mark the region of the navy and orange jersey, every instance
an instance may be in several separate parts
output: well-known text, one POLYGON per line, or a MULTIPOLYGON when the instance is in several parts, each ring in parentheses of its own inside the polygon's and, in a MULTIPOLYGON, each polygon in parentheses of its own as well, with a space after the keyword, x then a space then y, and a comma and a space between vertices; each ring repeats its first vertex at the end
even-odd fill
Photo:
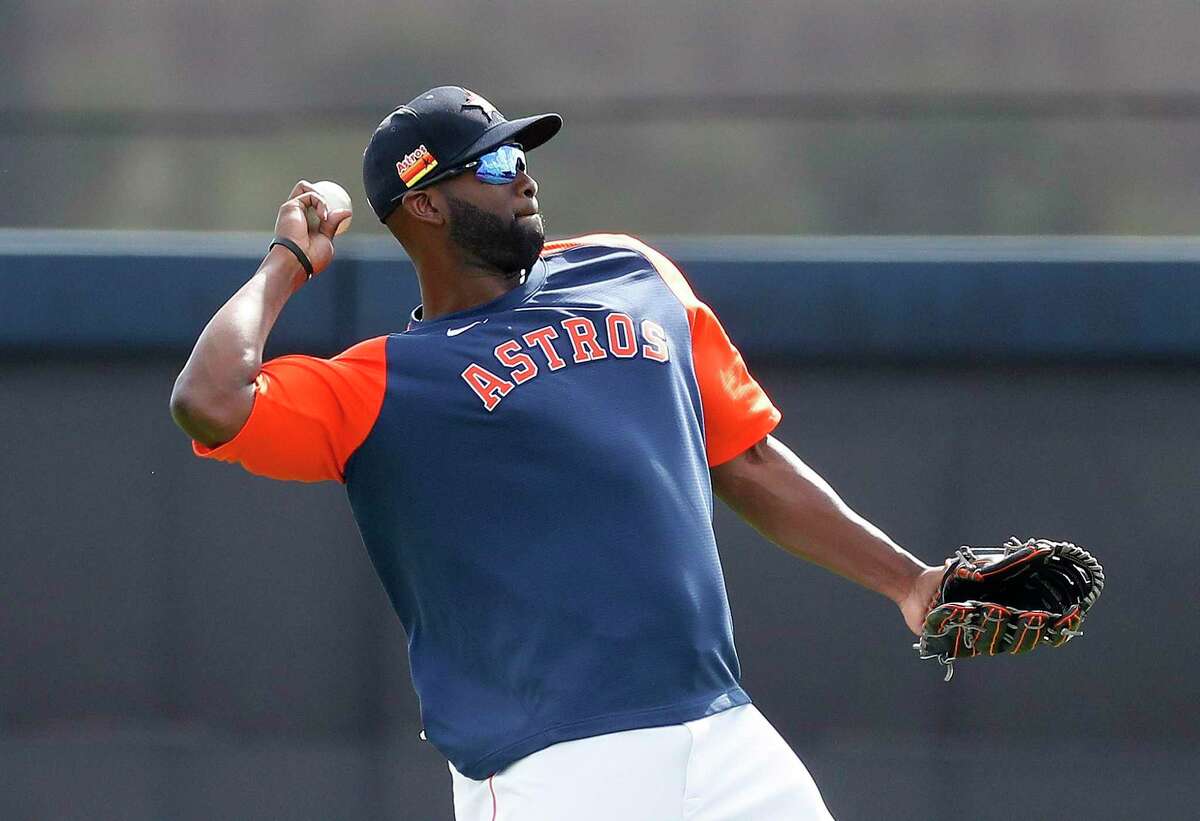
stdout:
POLYGON ((749 372, 711 310, 697 299, 676 267, 660 253, 627 235, 591 235, 549 244, 522 284, 492 302, 430 321, 413 320, 405 332, 368 340, 329 360, 289 355, 264 364, 250 418, 234 440, 210 450, 195 444, 198 455, 240 463, 252 472, 283 479, 344 481, 365 545, 408 636, 410 663, 427 737, 465 776, 482 779, 524 756, 560 741, 630 729, 679 723, 746 703, 713 528, 710 467, 732 459, 773 430, 781 416, 749 372))

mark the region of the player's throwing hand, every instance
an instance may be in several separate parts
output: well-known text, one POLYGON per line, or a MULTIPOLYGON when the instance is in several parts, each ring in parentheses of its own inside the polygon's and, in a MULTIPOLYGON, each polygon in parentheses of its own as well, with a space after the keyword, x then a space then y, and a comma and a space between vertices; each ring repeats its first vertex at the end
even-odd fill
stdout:
POLYGON ((333 238, 340 224, 351 217, 351 211, 347 209, 333 210, 309 181, 302 180, 297 182, 288 199, 280 206, 275 227, 274 237, 288 239, 297 244, 305 253, 312 265, 314 274, 320 273, 331 262, 334 255, 333 238), (306 214, 307 208, 314 208, 320 221, 315 230, 310 230, 306 214))

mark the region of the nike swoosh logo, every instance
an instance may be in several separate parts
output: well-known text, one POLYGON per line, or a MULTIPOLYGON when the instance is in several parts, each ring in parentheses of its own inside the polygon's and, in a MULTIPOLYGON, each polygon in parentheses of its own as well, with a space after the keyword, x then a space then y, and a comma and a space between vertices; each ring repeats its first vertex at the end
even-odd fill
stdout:
POLYGON ((452 337, 462 333, 478 325, 486 323, 488 319, 474 322, 460 328, 452 329, 447 329, 446 334, 448 337, 452 337))

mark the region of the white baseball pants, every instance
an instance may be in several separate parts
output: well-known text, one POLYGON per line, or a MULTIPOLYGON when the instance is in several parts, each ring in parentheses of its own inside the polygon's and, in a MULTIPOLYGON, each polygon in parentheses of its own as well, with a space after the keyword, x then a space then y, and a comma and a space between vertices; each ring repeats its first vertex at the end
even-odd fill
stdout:
POLYGON ((518 760, 487 780, 468 779, 451 766, 456 821, 740 821, 832 821, 815 784, 804 765, 752 703, 682 724, 632 730, 558 743, 518 760))

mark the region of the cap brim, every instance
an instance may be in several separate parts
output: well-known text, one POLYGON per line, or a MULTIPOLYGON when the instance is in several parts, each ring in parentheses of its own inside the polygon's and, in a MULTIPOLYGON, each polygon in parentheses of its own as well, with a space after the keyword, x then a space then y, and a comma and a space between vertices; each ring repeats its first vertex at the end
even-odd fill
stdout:
MULTIPOLYGON (((453 158, 445 162, 443 167, 420 182, 417 187, 408 190, 417 190, 437 183, 455 168, 471 161, 503 145, 519 142, 524 150, 529 151, 547 142, 561 129, 564 120, 556 113, 548 113, 499 123, 486 131, 476 141, 453 158)), ((401 199, 402 193, 391 203, 391 208, 380 221, 386 221, 386 217, 401 199)))
POLYGON ((563 122, 561 116, 555 113, 548 113, 504 122, 490 128, 475 142, 451 161, 451 165, 467 162, 500 146, 511 143, 519 143, 525 151, 531 150, 545 143, 559 131, 563 122))

